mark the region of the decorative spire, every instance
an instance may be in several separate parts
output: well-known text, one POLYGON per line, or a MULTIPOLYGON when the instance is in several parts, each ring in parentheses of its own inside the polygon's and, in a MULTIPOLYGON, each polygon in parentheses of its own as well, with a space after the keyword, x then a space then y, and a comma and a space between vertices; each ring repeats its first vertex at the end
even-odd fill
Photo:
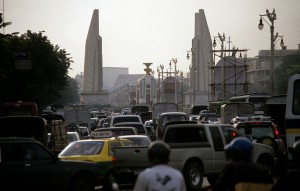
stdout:
POLYGON ((150 65, 154 64, 152 63, 142 63, 147 67, 143 70, 146 72, 146 75, 151 75, 152 69, 148 67, 150 67, 150 65))

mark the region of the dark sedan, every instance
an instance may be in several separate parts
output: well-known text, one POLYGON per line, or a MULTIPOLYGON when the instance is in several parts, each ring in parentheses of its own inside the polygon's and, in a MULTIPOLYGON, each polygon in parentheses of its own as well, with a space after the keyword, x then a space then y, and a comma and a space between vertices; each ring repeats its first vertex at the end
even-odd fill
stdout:
POLYGON ((39 142, 31 138, 18 138, 16 137, 12 138, 0 137, 0 173, 1 187, 13 190, 55 190, 90 191, 98 188, 100 189, 103 182, 103 176, 99 165, 93 162, 73 161, 63 161, 59 159, 49 150, 39 142))

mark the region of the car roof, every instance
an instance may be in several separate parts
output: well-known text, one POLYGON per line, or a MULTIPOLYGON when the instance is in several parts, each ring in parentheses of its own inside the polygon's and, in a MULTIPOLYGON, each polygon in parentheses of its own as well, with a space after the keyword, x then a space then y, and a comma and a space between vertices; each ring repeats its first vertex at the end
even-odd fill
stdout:
POLYGON ((78 132, 74 131, 68 131, 67 134, 80 134, 78 132))
POLYGON ((33 143, 31 142, 36 142, 34 143, 38 142, 38 141, 32 138, 22 137, 0 137, 0 142, 3 143, 9 143, 14 142, 12 143, 20 142, 20 143, 26 142, 30 143, 29 142, 33 143))
POLYGON ((126 125, 135 124, 139 124, 143 125, 143 123, 141 122, 120 122, 113 125, 126 125))
POLYGON ((188 117, 188 114, 184 112, 164 112, 159 115, 187 115, 188 117))
POLYGON ((79 126, 80 129, 87 129, 88 131, 88 127, 84 126, 79 126))
POLYGON ((125 140, 127 139, 112 137, 107 137, 103 138, 99 138, 89 139, 85 139, 74 141, 75 142, 93 142, 98 141, 103 142, 107 142, 115 140, 125 140))
POLYGON ((140 116, 138 115, 128 114, 130 115, 115 115, 109 116, 113 118, 124 117, 139 117, 140 119, 140 116))
POLYGON ((122 135, 117 137, 121 138, 134 137, 145 137, 150 138, 146 135, 122 135))
POLYGON ((126 129, 124 130, 129 129, 134 129, 135 131, 135 128, 133 127, 124 127, 120 126, 122 127, 108 127, 95 129, 94 131, 106 131, 115 130, 119 130, 117 129, 121 130, 126 129))

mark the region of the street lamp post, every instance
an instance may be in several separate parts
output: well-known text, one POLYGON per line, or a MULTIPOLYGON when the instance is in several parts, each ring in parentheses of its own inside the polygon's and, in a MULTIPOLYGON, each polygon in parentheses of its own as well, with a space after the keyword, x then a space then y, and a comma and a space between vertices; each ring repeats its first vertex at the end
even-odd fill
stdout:
POLYGON ((258 26, 259 29, 262 30, 264 26, 264 25, 262 21, 263 20, 270 26, 271 38, 270 37, 271 42, 270 65, 270 94, 273 95, 274 93, 274 52, 275 42, 277 38, 277 37, 281 37, 281 46, 284 46, 283 40, 283 36, 279 36, 277 32, 275 36, 274 35, 274 22, 277 18, 276 17, 275 9, 274 8, 271 14, 267 8, 266 13, 267 14, 261 15, 260 16, 260 20, 258 26), (264 18, 266 15, 271 23, 271 24, 267 22, 264 18))
POLYGON ((189 77, 189 91, 190 93, 189 98, 190 96, 189 100, 189 104, 191 107, 192 103, 191 105, 192 100, 191 102, 192 98, 192 94, 191 81, 191 77, 192 65, 190 65, 189 68, 189 74, 190 72, 189 77))
POLYGON ((157 67, 158 79, 158 87, 157 85, 158 89, 157 92, 158 90, 157 97, 157 103, 161 102, 160 101, 160 72, 159 67, 157 67))
POLYGON ((164 84, 164 67, 163 65, 159 65, 159 67, 157 67, 158 78, 159 84, 158 82, 159 94, 157 97, 157 102, 159 103, 163 101, 163 97, 164 91, 163 92, 164 84), (160 78, 161 76, 161 80, 160 78))
POLYGON ((177 71, 176 67, 177 63, 177 58, 174 59, 173 57, 172 60, 171 59, 169 65, 171 66, 172 61, 173 62, 175 66, 174 77, 175 90, 174 91, 175 100, 175 104, 177 104, 177 86, 176 81, 177 71))
MULTIPOLYGON (((224 61, 221 67, 221 78, 222 94, 222 100, 226 99, 225 98, 225 71, 224 66, 225 62, 224 61)), ((224 46, 224 42, 226 38, 224 32, 223 35, 219 35, 221 34, 219 32, 217 37, 219 38, 219 39, 221 43, 221 53, 220 58, 223 58, 224 46)), ((216 43, 216 37, 214 37, 213 46, 215 48, 217 44, 216 43)))

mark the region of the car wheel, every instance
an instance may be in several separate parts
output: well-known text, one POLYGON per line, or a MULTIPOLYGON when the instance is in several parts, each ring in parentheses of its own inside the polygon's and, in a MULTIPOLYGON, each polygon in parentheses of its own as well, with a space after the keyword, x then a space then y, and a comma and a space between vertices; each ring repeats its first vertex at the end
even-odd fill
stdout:
POLYGON ((109 171, 105 177, 105 180, 103 185, 103 189, 107 191, 119 190, 118 187, 118 186, 115 175, 111 170, 110 173, 109 171))
POLYGON ((90 191, 94 190, 94 186, 91 180, 92 178, 89 176, 85 174, 81 174, 83 175, 79 175, 74 178, 71 182, 70 189, 70 191, 90 191))
POLYGON ((185 167, 184 172, 184 176, 186 184, 187 190, 192 191, 200 190, 202 186, 203 182, 203 169, 201 165, 199 163, 195 162, 191 162, 185 167))

